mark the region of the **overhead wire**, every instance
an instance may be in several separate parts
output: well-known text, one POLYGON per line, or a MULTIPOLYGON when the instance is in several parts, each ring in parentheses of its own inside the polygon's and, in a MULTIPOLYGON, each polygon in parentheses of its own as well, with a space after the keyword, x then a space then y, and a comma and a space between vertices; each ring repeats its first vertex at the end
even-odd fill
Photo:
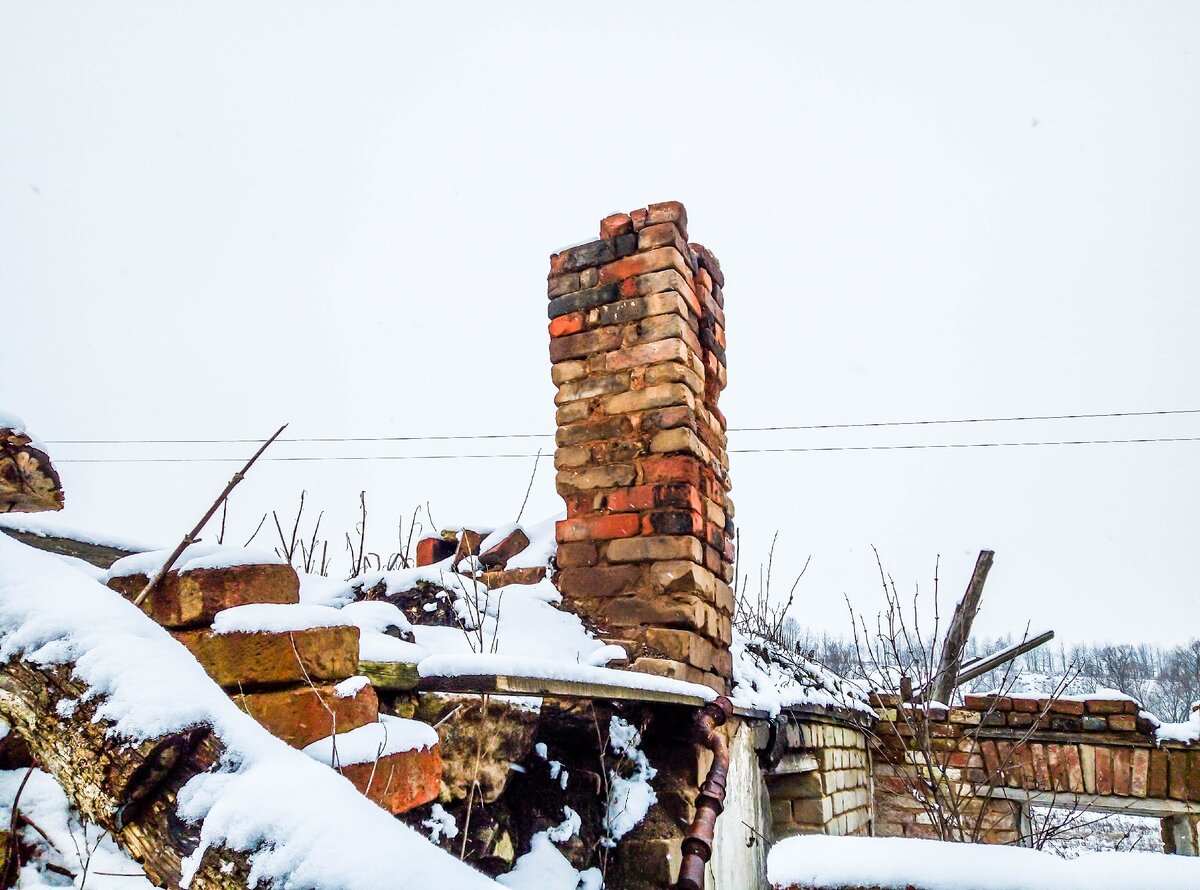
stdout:
MULTIPOLYGON (((1141 411, 1133 411, 1047 415, 1022 415, 989 417, 833 423, 747 427, 730 427, 728 433, 751 432, 805 431, 973 424, 1029 422, 1188 415, 1200 415, 1200 408, 1141 411)), ((435 435, 344 437, 281 437, 278 442, 315 444, 324 443, 450 441, 552 438, 554 433, 482 433, 435 435)), ((47 444, 57 445, 214 444, 261 444, 261 438, 153 439, 132 439, 69 439, 47 440, 47 444)))

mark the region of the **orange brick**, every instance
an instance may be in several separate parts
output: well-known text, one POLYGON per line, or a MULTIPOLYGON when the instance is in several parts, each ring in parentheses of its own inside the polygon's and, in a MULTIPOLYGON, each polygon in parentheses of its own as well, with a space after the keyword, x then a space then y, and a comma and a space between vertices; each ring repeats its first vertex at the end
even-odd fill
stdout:
POLYGON ((419 749, 387 755, 375 762, 340 767, 342 775, 353 783, 357 789, 378 805, 394 814, 402 813, 436 799, 441 785, 442 761, 438 745, 430 749, 419 749))
MULTIPOLYGON (((181 574, 171 571, 162 579, 141 608, 158 623, 171 628, 191 627, 210 624, 218 611, 241 605, 259 603, 290 604, 299 602, 299 579, 291 565, 246 565, 212 569, 198 569, 181 574)), ((131 599, 137 596, 149 580, 144 574, 110 579, 108 586, 131 599)))
POLYGON ((639 533, 640 522, 638 516, 631 514, 608 514, 605 515, 581 516, 573 519, 561 520, 556 523, 556 532, 557 540, 564 543, 593 540, 606 540, 631 537, 639 533))
POLYGON ((556 318, 549 322, 548 329, 552 338, 578 333, 584 330, 586 317, 584 312, 573 312, 556 318))
POLYGON ((353 696, 339 697, 330 685, 300 686, 279 690, 231 695, 236 704, 274 735, 296 748, 303 748, 336 732, 345 733, 378 719, 378 700, 373 687, 367 684, 353 696))
POLYGON ((305 682, 305 673, 312 681, 338 681, 354 675, 358 666, 359 628, 350 626, 334 626, 278 633, 267 632, 216 634, 207 629, 178 631, 176 637, 198 660, 215 682, 226 688, 305 682))

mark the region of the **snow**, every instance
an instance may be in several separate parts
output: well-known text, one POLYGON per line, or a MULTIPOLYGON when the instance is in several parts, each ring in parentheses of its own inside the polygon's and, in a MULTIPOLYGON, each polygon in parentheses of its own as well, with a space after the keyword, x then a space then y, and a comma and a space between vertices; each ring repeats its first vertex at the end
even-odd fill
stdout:
POLYGON ((363 631, 383 633, 392 628, 397 628, 403 633, 410 633, 414 628, 401 609, 391 603, 382 601, 359 601, 347 604, 341 608, 341 614, 363 631))
POLYGON ((1190 719, 1177 723, 1164 723, 1146 712, 1142 712, 1142 716, 1149 718, 1156 726, 1156 737, 1159 742, 1171 741, 1190 745, 1200 741, 1200 701, 1192 704, 1190 719))
POLYGON ((334 693, 337 698, 352 698, 358 694, 361 690, 370 684, 369 678, 362 676, 353 676, 338 683, 334 686, 334 693))
POLYGON ((25 423, 21 418, 14 414, 0 410, 0 428, 4 428, 9 429, 16 433, 20 434, 24 433, 26 428, 25 423))
POLYGON ((1028 848, 1010 846, 959 844, 917 839, 841 837, 813 835, 789 838, 774 845, 768 857, 768 877, 773 886, 872 887, 895 890, 911 887, 921 890, 962 890, 967 875, 971 890, 1127 890, 1136 886, 1159 890, 1196 890, 1200 885, 1200 858, 1133 852, 1087 853, 1071 860, 1028 848))
POLYGON ((641 740, 638 729, 614 714, 610 719, 609 736, 609 747, 633 768, 631 775, 625 778, 617 768, 609 771, 609 793, 604 823, 605 835, 600 841, 603 846, 612 847, 625 835, 644 819, 650 808, 658 799, 649 781, 657 775, 656 769, 650 765, 647 756, 637 748, 641 740))
POLYGON ((715 700, 717 693, 708 686, 646 674, 541 658, 486 654, 440 655, 434 654, 419 662, 418 670, 421 677, 496 676, 516 676, 540 679, 611 685, 635 690, 664 692, 694 697, 703 702, 715 700))
POLYGON ((360 631, 359 656, 361 661, 389 662, 416 664, 429 655, 428 650, 417 644, 404 641, 382 633, 370 631, 360 631))
POLYGON ((349 617, 341 610, 326 606, 298 604, 279 604, 258 603, 232 607, 216 613, 211 627, 216 634, 268 632, 281 633, 318 628, 351 625, 349 617))
POLYGON ((734 685, 729 698, 735 706, 766 711, 774 718, 783 709, 811 706, 847 709, 871 718, 874 713, 861 689, 854 683, 838 676, 821 665, 795 652, 785 651, 761 638, 735 629, 731 649, 734 685))
POLYGON ((508 560, 506 567, 515 569, 528 567, 549 566, 557 548, 555 527, 558 520, 566 518, 566 514, 563 512, 523 529, 530 542, 524 550, 508 560))
POLYGON ((531 850, 520 857, 511 871, 497 878, 498 883, 513 890, 601 890, 603 884, 602 875, 599 869, 591 868, 581 872, 575 869, 556 847, 555 843, 565 843, 578 834, 582 823, 579 815, 569 807, 564 807, 565 820, 558 825, 537 833, 531 838, 531 850))
POLYGON ((430 842, 437 844, 443 836, 449 840, 458 836, 459 829, 453 815, 445 810, 440 803, 434 803, 431 809, 430 818, 421 822, 422 826, 430 829, 430 842))
MULTIPOLYGON (((19 871, 17 886, 29 890, 64 886, 68 879, 51 871, 54 867, 66 869, 78 878, 87 869, 86 885, 94 890, 150 890, 153 886, 144 876, 143 870, 96 826, 86 822, 70 806, 65 794, 52 777, 40 770, 33 770, 20 796, 18 810, 22 817, 42 831, 45 837, 27 824, 20 831, 21 842, 34 853, 19 871)), ((11 822, 13 802, 27 770, 0 771, 0 825, 7 829, 11 822)))
POLYGON ((125 599, 46 554, 0 536, 0 661, 18 658, 37 664, 74 663, 74 675, 99 697, 98 717, 112 723, 109 733, 115 739, 145 740, 199 725, 212 725, 226 746, 226 755, 214 770, 192 778, 179 793, 180 817, 199 825, 200 845, 187 864, 187 880, 209 846, 222 844, 234 850, 253 851, 251 881, 319 890, 370 890, 374 888, 487 887, 495 884, 441 851, 361 795, 347 780, 272 736, 241 710, 209 679, 191 653, 125 599), (402 871, 394 867, 398 859, 406 864, 402 871))
POLYGON ((437 732, 427 724, 418 721, 381 714, 378 722, 367 724, 345 733, 339 733, 313 743, 303 749, 304 754, 328 766, 334 764, 335 748, 337 763, 343 766, 373 762, 379 758, 406 751, 427 750, 438 743, 437 732))
MULTIPOLYGON (((200 569, 226 568, 235 566, 269 564, 287 564, 286 560, 274 553, 268 551, 206 543, 196 543, 185 548, 172 567, 172 571, 180 574, 200 569)), ((173 548, 138 553, 119 560, 108 570, 107 579, 137 575, 153 575, 166 561, 172 552, 173 548)))
POLYGON ((104 532, 96 532, 73 525, 64 519, 63 512, 30 514, 26 513, 10 513, 0 514, 0 527, 44 537, 64 537, 83 543, 109 547, 116 549, 137 552, 152 550, 157 546, 137 540, 104 532))

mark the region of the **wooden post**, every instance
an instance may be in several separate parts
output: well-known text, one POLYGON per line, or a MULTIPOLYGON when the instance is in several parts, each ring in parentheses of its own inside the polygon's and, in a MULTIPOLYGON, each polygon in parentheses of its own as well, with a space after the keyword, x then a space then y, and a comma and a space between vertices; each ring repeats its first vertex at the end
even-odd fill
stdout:
POLYGON ((938 669, 931 680, 929 697, 934 701, 951 704, 950 700, 957 685, 957 677, 974 619, 978 611, 985 582, 993 561, 994 551, 980 550, 974 571, 963 597, 956 608, 942 648, 938 669))

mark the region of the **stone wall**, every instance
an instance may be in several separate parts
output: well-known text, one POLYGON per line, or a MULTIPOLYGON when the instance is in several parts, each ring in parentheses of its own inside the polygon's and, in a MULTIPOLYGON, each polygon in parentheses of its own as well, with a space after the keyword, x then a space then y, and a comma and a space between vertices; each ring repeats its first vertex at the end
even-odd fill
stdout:
POLYGON ((566 502, 567 518, 558 524, 557 584, 566 602, 630 652, 632 669, 704 683, 726 692, 731 671, 730 655, 733 565, 733 530, 724 418, 716 404, 726 381, 722 274, 716 259, 705 248, 687 241, 687 214, 681 203, 667 202, 602 220, 599 239, 552 255, 548 282, 552 375, 557 388, 556 488, 566 502))
POLYGON ((798 834, 867 835, 872 833, 872 768, 866 732, 852 723, 801 716, 790 719, 784 728, 785 752, 776 766, 766 775, 770 797, 775 840, 798 834))

